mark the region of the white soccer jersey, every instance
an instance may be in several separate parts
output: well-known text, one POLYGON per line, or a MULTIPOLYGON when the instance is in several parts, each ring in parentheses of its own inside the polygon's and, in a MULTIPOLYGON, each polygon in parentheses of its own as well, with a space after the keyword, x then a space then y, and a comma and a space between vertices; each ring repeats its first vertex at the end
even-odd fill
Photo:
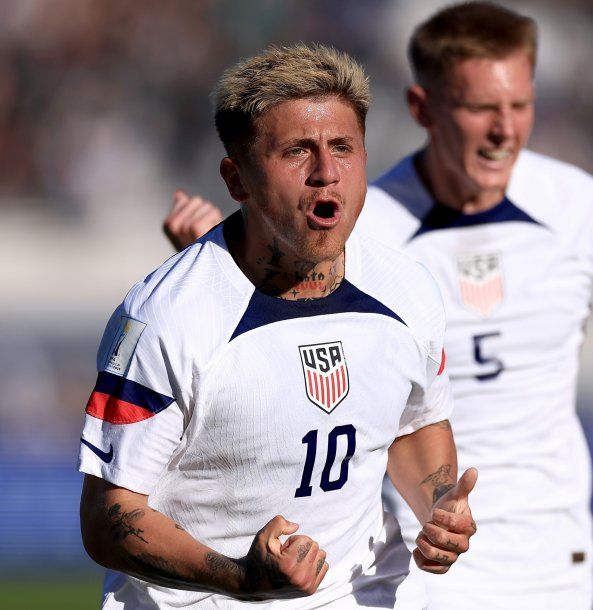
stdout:
MULTIPOLYGON (((472 512, 478 524, 494 520, 522 519, 546 511, 577 510, 583 518, 582 540, 573 549, 578 564, 583 550, 590 561, 590 459, 574 407, 579 353, 592 295, 593 273, 593 178, 579 169, 525 150, 516 163, 506 198, 491 210, 469 216, 436 204, 415 172, 413 156, 406 158, 370 187, 357 230, 400 248, 426 265, 438 282, 445 302, 447 325, 445 347, 455 406, 452 420, 461 471, 470 465, 479 468, 479 479, 471 498, 472 512)), ((507 552, 520 554, 526 547, 510 535, 507 552)), ((413 516, 400 507, 408 528, 414 523, 413 516)), ((459 563, 472 563, 472 550, 459 563)))
MULTIPOLYGON (((226 249, 221 225, 135 286, 109 321, 100 350, 98 382, 88 404, 80 455, 80 470, 150 497, 149 505, 173 518, 196 538, 226 556, 244 557, 257 531, 277 513, 300 524, 299 532, 310 536, 326 550, 330 569, 318 592, 311 597, 259 605, 263 607, 312 608, 337 600, 335 608, 394 604, 397 587, 407 573, 409 556, 402 543, 397 524, 384 520, 380 495, 388 448, 395 437, 449 417, 451 406, 448 378, 441 365, 445 315, 437 286, 425 269, 404 255, 380 244, 352 237, 346 247, 346 280, 327 298, 302 302, 286 301, 259 293, 241 272, 226 249)), ((168 589, 121 576, 110 580, 104 608, 150 608, 232 608, 244 605, 225 596, 168 589)))

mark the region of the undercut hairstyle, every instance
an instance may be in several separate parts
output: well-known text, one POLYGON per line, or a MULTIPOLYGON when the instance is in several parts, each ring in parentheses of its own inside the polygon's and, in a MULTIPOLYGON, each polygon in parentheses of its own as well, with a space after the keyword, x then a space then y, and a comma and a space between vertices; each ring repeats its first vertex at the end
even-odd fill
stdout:
POLYGON ((328 97, 336 97, 351 105, 364 135, 366 116, 370 102, 369 82, 362 67, 350 56, 333 48, 320 45, 309 46, 302 43, 292 46, 271 46, 258 55, 241 61, 223 73, 212 95, 215 109, 215 126, 229 156, 246 151, 254 140, 258 118, 271 108, 286 101, 307 98, 322 99, 328 97))
POLYGON ((526 50, 533 69, 535 69, 537 49, 537 27, 534 20, 491 2, 466 2, 444 8, 416 28, 408 45, 408 55, 416 81, 425 88, 433 81, 441 79, 456 63, 462 60, 479 58, 494 59, 503 59, 517 51, 526 50))

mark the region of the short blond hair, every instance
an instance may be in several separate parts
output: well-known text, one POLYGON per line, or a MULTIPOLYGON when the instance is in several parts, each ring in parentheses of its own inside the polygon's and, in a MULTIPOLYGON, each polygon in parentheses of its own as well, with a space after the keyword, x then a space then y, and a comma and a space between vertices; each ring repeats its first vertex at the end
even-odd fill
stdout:
POLYGON ((307 98, 337 97, 350 104, 355 112, 361 128, 364 134, 366 116, 370 102, 369 82, 363 68, 350 56, 333 48, 320 45, 308 45, 302 43, 292 46, 271 46, 258 55, 241 61, 223 73, 213 93, 215 112, 215 122, 218 133, 229 155, 249 146, 255 134, 255 124, 258 118, 272 107, 289 100, 307 98))
POLYGON ((490 59, 502 59, 519 50, 526 50, 533 69, 535 68, 537 48, 537 27, 534 20, 496 4, 489 2, 478 1, 451 5, 439 11, 416 28, 411 38, 408 48, 408 54, 416 81, 426 88, 432 81, 440 79, 458 62, 467 59, 483 58, 490 59))

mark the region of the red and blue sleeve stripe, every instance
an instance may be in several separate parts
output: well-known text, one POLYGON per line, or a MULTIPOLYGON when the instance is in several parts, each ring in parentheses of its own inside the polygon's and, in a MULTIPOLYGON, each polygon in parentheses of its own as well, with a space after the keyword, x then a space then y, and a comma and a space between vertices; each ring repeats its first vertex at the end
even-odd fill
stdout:
POLYGON ((86 413, 99 419, 115 424, 124 424, 133 423, 145 420, 164 410, 173 402, 174 398, 159 393, 136 382, 111 373, 99 372, 96 384, 86 406, 86 413))

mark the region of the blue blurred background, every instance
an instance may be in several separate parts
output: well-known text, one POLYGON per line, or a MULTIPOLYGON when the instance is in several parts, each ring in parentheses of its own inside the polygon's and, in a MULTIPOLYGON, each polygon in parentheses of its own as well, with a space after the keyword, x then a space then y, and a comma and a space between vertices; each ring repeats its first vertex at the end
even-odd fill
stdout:
MULTIPOLYGON (((368 121, 369 179, 374 178, 422 141, 422 133, 408 117, 402 93, 410 78, 404 50, 413 26, 446 2, 434 0, 169 0, 3 0, 1 9, 0 39, 0 331, 0 606, 8 608, 92 608, 98 605, 100 570, 86 558, 80 542, 77 517, 81 478, 75 467, 84 406, 95 379, 95 353, 105 322, 132 283, 157 266, 173 252, 159 229, 176 187, 198 192, 219 203, 227 213, 234 210, 217 172, 223 150, 215 135, 208 95, 223 67, 274 42, 320 41, 350 52, 365 64, 371 76, 374 101, 368 121), (62 580, 67 588, 50 592, 49 584, 62 580), (74 594, 78 582, 87 593, 74 594)), ((535 17, 540 25, 541 46, 537 78, 537 121, 530 147, 572 162, 593 173, 593 7, 588 0, 539 1, 503 3, 535 17)), ((578 408, 593 438, 593 344, 584 346, 578 408)))

